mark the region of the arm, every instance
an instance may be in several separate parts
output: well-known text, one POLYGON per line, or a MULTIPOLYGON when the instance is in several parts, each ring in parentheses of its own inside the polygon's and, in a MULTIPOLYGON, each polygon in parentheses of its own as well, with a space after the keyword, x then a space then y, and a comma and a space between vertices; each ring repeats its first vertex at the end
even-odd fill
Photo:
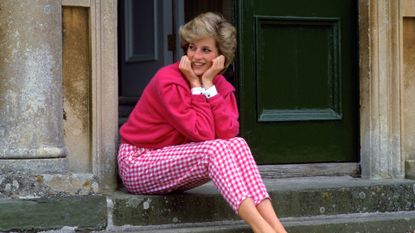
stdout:
POLYGON ((224 139, 228 139, 236 136, 239 132, 239 123, 238 118, 239 116, 236 99, 233 92, 229 92, 229 93, 223 96, 219 94, 209 99, 208 101, 211 107, 214 116, 215 126, 216 138, 224 139))
POLYGON ((158 87, 159 91, 158 96, 163 107, 165 118, 173 127, 186 137, 193 141, 213 140, 215 136, 214 118, 209 103, 207 103, 206 98, 202 95, 192 95, 188 89, 182 85, 168 82, 162 84, 158 87))

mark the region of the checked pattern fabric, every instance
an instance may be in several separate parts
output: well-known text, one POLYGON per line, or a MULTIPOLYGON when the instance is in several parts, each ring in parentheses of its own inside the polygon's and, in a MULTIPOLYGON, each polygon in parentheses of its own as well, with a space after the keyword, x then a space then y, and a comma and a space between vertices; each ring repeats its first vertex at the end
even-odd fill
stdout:
POLYGON ((256 205, 266 198, 270 198, 267 192, 249 147, 243 138, 236 137, 228 140, 217 139, 208 141, 190 143, 165 147, 160 149, 146 149, 127 144, 121 144, 119 149, 118 160, 119 170, 120 176, 125 186, 131 193, 140 194, 163 194, 172 192, 183 191, 199 186, 211 180, 234 211, 237 213, 241 202, 248 197, 252 198, 256 205))

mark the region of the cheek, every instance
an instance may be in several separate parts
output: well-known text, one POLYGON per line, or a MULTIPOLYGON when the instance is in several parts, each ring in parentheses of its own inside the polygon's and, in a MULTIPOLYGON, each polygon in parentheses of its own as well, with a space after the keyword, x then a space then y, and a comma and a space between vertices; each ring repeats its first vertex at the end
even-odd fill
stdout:
POLYGON ((213 60, 218 56, 214 55, 210 55, 207 59, 208 63, 211 64, 213 63, 213 60))

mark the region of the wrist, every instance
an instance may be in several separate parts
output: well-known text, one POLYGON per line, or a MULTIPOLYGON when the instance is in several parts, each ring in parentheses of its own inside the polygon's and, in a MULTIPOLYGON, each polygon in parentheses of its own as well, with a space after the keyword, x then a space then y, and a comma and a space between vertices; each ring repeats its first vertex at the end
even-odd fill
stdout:
POLYGON ((207 89, 213 86, 214 85, 212 81, 210 80, 203 80, 203 86, 202 84, 203 88, 207 89))
POLYGON ((188 82, 190 83, 190 87, 193 88, 195 88, 202 87, 202 83, 201 85, 200 81, 197 81, 193 82, 188 82))

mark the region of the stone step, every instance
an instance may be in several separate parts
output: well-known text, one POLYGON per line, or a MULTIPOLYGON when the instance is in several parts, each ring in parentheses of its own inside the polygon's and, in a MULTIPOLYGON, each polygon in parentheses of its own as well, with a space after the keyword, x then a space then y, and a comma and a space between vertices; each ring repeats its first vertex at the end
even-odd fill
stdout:
MULTIPOLYGON (((264 180, 273 201, 274 206, 280 218, 322 216, 334 216, 347 214, 370 213, 383 213, 415 210, 414 180, 370 180, 348 177, 311 177, 309 178, 290 178, 275 180, 264 180)), ((151 196, 133 195, 122 192, 116 192, 108 198, 112 208, 110 212, 111 219, 110 226, 122 226, 126 225, 137 226, 198 223, 222 221, 234 221, 238 219, 225 202, 212 184, 209 183, 198 188, 182 194, 158 195, 151 196)))
MULTIPOLYGON (((0 232, 7 231, 34 231, 60 229, 66 226, 71 227, 77 231, 85 231, 98 230, 128 232, 134 231, 187 232, 249 232, 247 226, 240 221, 220 195, 213 184, 209 183, 198 188, 182 194, 156 195, 133 195, 120 191, 105 195, 53 195, 40 198, 31 198, 27 196, 23 199, 13 198, 6 198, 0 199, 0 232)), ((415 199, 414 190, 415 180, 369 180, 347 177, 312 177, 310 178, 289 178, 274 180, 265 180, 267 187, 279 216, 291 232, 393 232, 412 233, 415 219, 415 199), (354 229, 348 231, 342 229, 354 229), (315 229, 326 229, 321 231, 315 229)))
POLYGON ((107 225, 107 202, 105 196, 97 195, 88 195, 86 196, 54 196, 30 199, 0 199, 0 232, 11 231, 36 232, 40 230, 58 229, 67 226, 75 226, 79 229, 94 230, 99 230, 104 229, 107 225))
MULTIPOLYGON (((323 215, 311 217, 296 217, 282 218, 281 220, 286 227, 287 231, 291 233, 334 233, 349 233, 353 232, 368 233, 413 233, 415 230, 415 211, 399 211, 401 212, 383 213, 362 213, 354 214, 332 215, 327 216, 323 215)), ((236 233, 252 233, 248 226, 241 221, 220 221, 200 224, 189 224, 175 225, 153 226, 131 227, 132 226, 118 227, 114 227, 99 233, 113 233, 117 232, 132 233, 139 233, 143 232, 150 233, 236 233)))

